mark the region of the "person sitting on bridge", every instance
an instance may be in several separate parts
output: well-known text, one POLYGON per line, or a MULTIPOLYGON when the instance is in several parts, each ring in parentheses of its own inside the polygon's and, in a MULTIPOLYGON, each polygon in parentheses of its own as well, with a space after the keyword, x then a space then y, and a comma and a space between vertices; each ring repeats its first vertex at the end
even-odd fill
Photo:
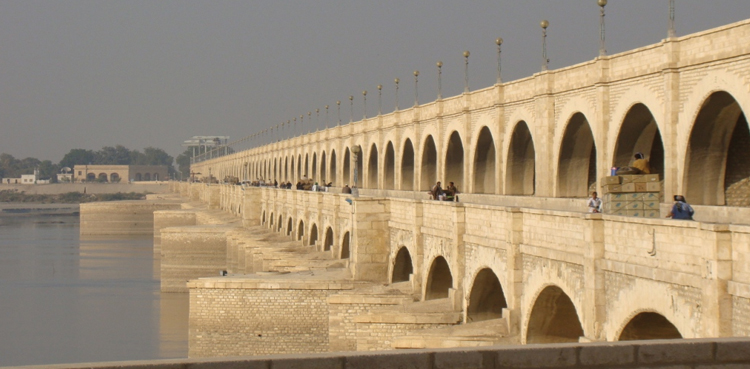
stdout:
POLYGON ((638 174, 650 174, 651 170, 649 161, 645 158, 643 154, 639 152, 637 152, 634 157, 636 159, 633 164, 632 167, 638 170, 638 174))
POLYGON ((342 193, 345 194, 351 194, 352 192, 351 188, 347 185, 349 184, 345 184, 345 185, 342 189, 342 193))
POLYGON ((597 193, 598 192, 592 192, 592 196, 589 198, 587 203, 588 207, 588 211, 591 213, 601 213, 602 211, 602 202, 601 198, 598 198, 597 193))
POLYGON ((454 182, 449 182, 449 186, 446 187, 445 192, 446 197, 446 201, 458 201, 458 197, 457 195, 459 192, 457 188, 454 184, 454 182))
POLYGON ((693 220, 694 211, 692 207, 687 203, 684 196, 680 195, 674 195, 674 199, 675 203, 667 216, 669 218, 676 219, 689 220, 693 220))
POLYGON ((436 185, 432 188, 430 192, 429 192, 431 196, 431 199, 436 200, 442 200, 441 196, 442 197, 446 196, 445 195, 441 186, 441 182, 437 181, 436 185))
POLYGON ((301 181, 298 181, 296 185, 296 189, 298 190, 302 190, 303 189, 303 185, 301 181))
POLYGON ((638 151, 634 156, 635 160, 631 166, 618 168, 616 172, 617 175, 631 175, 646 174, 650 174, 651 170, 649 161, 645 158, 643 154, 638 151))

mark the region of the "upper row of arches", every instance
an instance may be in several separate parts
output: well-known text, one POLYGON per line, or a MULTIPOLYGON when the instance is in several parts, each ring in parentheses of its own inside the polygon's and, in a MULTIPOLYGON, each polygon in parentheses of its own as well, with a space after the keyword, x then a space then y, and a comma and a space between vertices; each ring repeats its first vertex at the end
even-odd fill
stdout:
POLYGON ((625 113, 608 158, 601 157, 600 148, 609 139, 596 132, 587 115, 580 111, 574 111, 563 128, 550 139, 546 132, 521 119, 514 124, 504 143, 489 125, 482 126, 471 140, 470 148, 459 129, 450 130, 438 143, 434 133, 425 133, 418 143, 412 135, 398 140, 390 138, 379 146, 377 142, 360 142, 361 152, 355 156, 349 147, 336 148, 309 152, 300 151, 271 153, 243 162, 234 162, 225 174, 248 180, 258 179, 296 182, 306 176, 320 182, 333 182, 337 187, 346 183, 364 188, 413 191, 430 189, 438 180, 455 182, 461 191, 466 193, 567 197, 585 197, 596 188, 597 179, 607 175, 609 167, 629 166, 636 151, 650 159, 652 173, 674 177, 679 189, 694 204, 719 205, 741 205, 733 194, 733 187, 741 186, 750 175, 750 166, 744 165, 750 157, 750 130, 744 113, 735 97, 726 91, 715 91, 705 99, 695 117, 685 146, 665 151, 663 135, 665 124, 659 124, 651 109, 644 103, 634 103, 625 113), (539 156, 543 153, 555 164, 545 168, 539 156), (680 176, 677 167, 682 167, 680 176))

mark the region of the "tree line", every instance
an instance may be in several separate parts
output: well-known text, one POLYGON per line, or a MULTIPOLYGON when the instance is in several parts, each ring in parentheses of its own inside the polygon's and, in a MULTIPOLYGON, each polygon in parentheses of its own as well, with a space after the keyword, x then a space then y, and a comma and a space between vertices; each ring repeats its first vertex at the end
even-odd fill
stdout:
POLYGON ((33 174, 35 169, 39 169, 40 179, 48 179, 52 182, 56 182, 56 174, 60 172, 61 168, 68 167, 73 169, 75 165, 83 165, 87 164, 98 165, 164 165, 168 167, 170 174, 174 173, 173 163, 175 159, 160 148, 146 147, 142 152, 138 150, 131 150, 121 145, 116 146, 104 146, 100 150, 72 149, 65 155, 59 163, 53 163, 49 160, 41 160, 33 158, 18 159, 7 153, 0 154, 0 178, 18 178, 24 174, 33 174))

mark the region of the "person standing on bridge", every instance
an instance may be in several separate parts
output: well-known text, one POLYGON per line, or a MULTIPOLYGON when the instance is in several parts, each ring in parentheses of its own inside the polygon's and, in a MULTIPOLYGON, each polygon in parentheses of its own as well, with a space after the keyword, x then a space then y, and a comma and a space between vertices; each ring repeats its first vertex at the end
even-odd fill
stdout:
POLYGON ((430 194, 433 200, 443 200, 440 198, 445 196, 441 186, 441 182, 437 181, 436 185, 434 185, 430 192, 430 194))

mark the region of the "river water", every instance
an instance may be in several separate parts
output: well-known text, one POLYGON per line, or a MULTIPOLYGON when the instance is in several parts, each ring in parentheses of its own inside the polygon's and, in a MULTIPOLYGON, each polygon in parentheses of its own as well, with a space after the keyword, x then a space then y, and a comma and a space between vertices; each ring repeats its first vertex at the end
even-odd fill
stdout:
POLYGON ((28 217, 0 217, 0 366, 173 358, 187 357, 188 317, 188 294, 162 294, 159 290, 159 259, 153 254, 153 237, 79 238, 79 218, 75 216, 32 216, 28 217))

